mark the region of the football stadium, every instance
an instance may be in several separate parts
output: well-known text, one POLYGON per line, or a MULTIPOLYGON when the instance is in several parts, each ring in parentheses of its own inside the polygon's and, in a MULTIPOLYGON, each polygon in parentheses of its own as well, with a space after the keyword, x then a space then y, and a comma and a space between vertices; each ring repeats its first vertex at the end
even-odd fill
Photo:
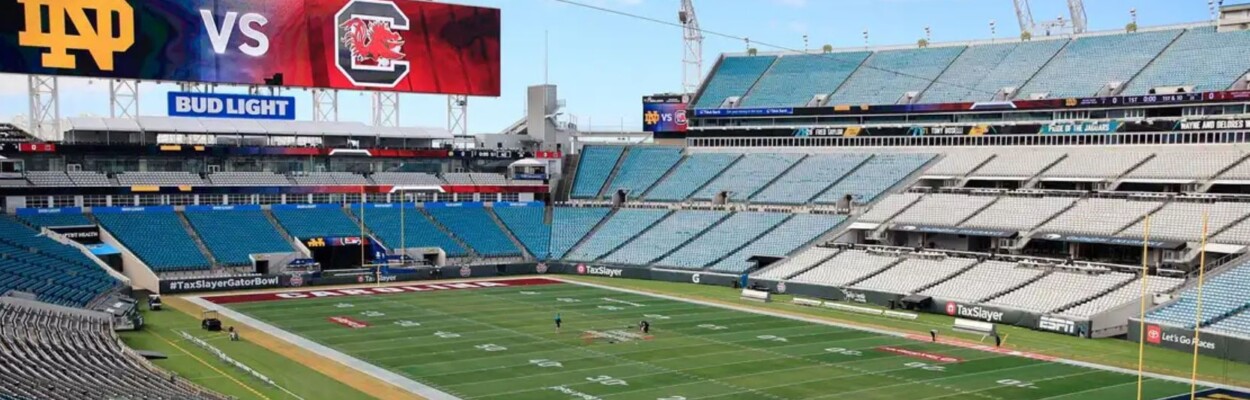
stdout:
MULTIPOLYGON (((1129 17, 1080 0, 944 6, 941 16, 1008 15, 1020 26, 989 21, 988 32, 907 41, 900 23, 869 27, 859 37, 814 46, 822 30, 802 28, 802 47, 769 43, 788 27, 766 20, 786 6, 805 14, 831 4, 813 1, 5 0, 0 2, 0 399, 1250 399, 1250 4, 1142 1, 1154 17, 1139 25, 1136 1, 1115 2, 1129 17), (577 50, 578 69, 549 67, 549 28, 560 24, 581 41, 605 31, 671 38, 673 52, 620 62, 615 41, 577 50), (600 128, 573 117, 550 74, 583 102, 615 104, 624 92, 637 125, 600 128), (635 79, 670 64, 661 92, 635 79), (502 129, 470 130, 469 121, 498 121, 502 129), (896 39, 879 45, 870 41, 870 28, 896 39)), ((923 10, 930 2, 846 1, 847 14, 867 7, 923 10)))

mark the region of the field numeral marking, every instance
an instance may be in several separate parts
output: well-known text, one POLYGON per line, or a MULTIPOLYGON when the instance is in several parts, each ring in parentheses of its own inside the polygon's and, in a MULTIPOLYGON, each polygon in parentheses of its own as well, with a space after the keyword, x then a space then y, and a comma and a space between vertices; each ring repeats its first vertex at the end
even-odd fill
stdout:
POLYGON ((601 305, 597 308, 609 311, 618 311, 623 309, 623 308, 615 306, 607 305, 601 305))
POLYGON ((534 359, 529 361, 530 364, 535 365, 542 368, 561 368, 563 367, 562 363, 556 361, 544 359, 534 359))
POLYGON ((613 386, 628 386, 628 384, 625 380, 614 378, 610 376, 604 375, 593 377, 587 377, 586 380, 592 382, 598 383, 602 385, 613 386))
POLYGON ((701 325, 697 325, 697 327, 716 331, 728 329, 728 327, 719 325, 711 324, 699 324, 701 325))
POLYGON ((475 348, 489 352, 505 351, 507 348, 503 346, 498 345, 491 343, 486 344, 476 345, 475 348))
POLYGON ((367 317, 380 317, 385 316, 385 313, 380 312, 376 311, 364 311, 360 314, 367 317))
POLYGON ((663 315, 657 314, 644 314, 643 316, 650 319, 661 320, 667 320, 671 319, 671 317, 663 315))
POLYGON ((918 362, 910 362, 903 365, 910 368, 920 369, 928 371, 943 372, 946 370, 944 366, 936 365, 932 365, 924 363, 918 362))
POLYGON ((849 356, 856 356, 854 357, 862 356, 862 352, 856 350, 852 350, 843 348, 838 348, 826 348, 825 351, 827 352, 849 356))
POLYGON ((398 321, 395 321, 394 324, 403 327, 407 328, 412 327, 418 327, 422 325, 419 322, 406 320, 402 320, 398 321))
POLYGON ((758 339, 771 341, 778 342, 788 342, 788 339, 781 337, 773 335, 760 335, 756 337, 758 339))
POLYGON ((440 331, 434 332, 434 336, 445 339, 456 338, 461 337, 461 335, 457 333, 440 331))
POLYGON ((1003 379, 995 382, 1001 385, 1007 386, 1011 386, 1020 388, 1039 389, 1034 383, 1012 379, 1003 379))
POLYGON ((539 293, 540 292, 530 291, 522 291, 518 293, 524 295, 538 295, 539 293))
POLYGON ((337 308, 350 308, 354 307, 354 304, 350 303, 339 303, 335 304, 336 309, 337 308))
POLYGON ((562 297, 557 299, 558 302, 569 303, 576 303, 581 301, 579 299, 562 297))
POLYGON ((671 397, 667 397, 657 398, 657 400, 687 400, 687 398, 683 396, 669 396, 671 397))

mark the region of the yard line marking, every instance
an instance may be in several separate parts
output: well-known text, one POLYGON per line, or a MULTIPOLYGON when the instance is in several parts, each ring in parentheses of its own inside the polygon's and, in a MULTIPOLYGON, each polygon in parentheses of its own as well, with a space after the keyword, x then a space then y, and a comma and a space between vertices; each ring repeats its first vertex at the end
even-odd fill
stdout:
MULTIPOLYGON (((1063 375, 1047 378, 1032 380, 1033 383, 1051 381, 1059 379, 1064 379, 1099 372, 1108 372, 1092 369, 1076 373, 1063 375)), ((1009 386, 1003 385, 998 385, 996 386, 974 390, 973 393, 1004 388, 1009 386)), ((927 397, 923 399, 916 399, 919 400, 927 400, 944 398, 959 394, 961 393, 955 393, 934 397, 927 397)), ((1050 363, 1048 364, 1038 364, 1041 365, 1058 365, 1056 364, 1050 363)))

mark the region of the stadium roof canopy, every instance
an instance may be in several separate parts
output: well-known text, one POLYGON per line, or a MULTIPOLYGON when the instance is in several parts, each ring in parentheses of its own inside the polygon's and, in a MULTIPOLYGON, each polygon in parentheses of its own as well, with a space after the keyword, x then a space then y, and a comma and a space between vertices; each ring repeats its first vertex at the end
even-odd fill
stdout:
POLYGON ((136 119, 89 117, 74 117, 67 120, 64 131, 131 132, 220 135, 291 136, 348 136, 438 140, 454 138, 448 129, 427 127, 372 127, 359 122, 325 122, 210 118, 142 116, 136 119))

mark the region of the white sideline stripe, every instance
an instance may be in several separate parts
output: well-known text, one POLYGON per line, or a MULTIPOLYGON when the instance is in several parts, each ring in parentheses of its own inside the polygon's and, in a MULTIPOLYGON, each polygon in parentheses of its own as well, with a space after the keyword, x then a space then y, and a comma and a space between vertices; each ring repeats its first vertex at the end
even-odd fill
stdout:
MULTIPOLYGON (((561 277, 549 276, 547 278, 571 284, 658 298, 750 313, 801 321, 810 323, 868 332, 890 336, 907 338, 907 334, 873 328, 840 323, 823 319, 789 314, 706 301, 667 295, 565 279, 561 277)), ((1137 371, 1116 367, 1060 358, 1053 358, 1052 362, 1137 376, 1137 371)), ((1157 373, 1144 372, 1143 376, 1166 381, 1188 384, 1190 380, 1157 373)), ((1198 380, 1197 384, 1208 387, 1250 392, 1249 388, 1198 380)), ((1008 354, 1002 354, 1009 356, 1015 356, 1008 354)))
POLYGON ((226 317, 247 325, 292 344, 298 346, 380 380, 392 384, 412 393, 422 396, 429 400, 461 400, 457 397, 390 371, 304 338, 245 315, 226 307, 219 306, 199 297, 184 297, 192 303, 205 309, 214 309, 226 317))

